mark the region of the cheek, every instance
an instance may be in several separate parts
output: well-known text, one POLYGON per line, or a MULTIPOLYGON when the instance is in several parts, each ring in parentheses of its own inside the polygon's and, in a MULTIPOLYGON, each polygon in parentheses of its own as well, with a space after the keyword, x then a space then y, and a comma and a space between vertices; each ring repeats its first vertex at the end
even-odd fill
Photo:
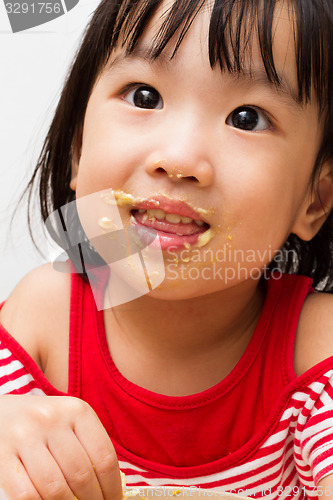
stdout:
POLYGON ((86 129, 83 139, 81 156, 79 164, 77 184, 77 191, 82 190, 92 192, 112 187, 117 188, 122 185, 129 173, 134 162, 131 158, 131 150, 125 142, 120 140, 118 136, 102 126, 98 126, 92 130, 86 129))
POLYGON ((278 210, 286 213, 290 210, 293 204, 293 195, 296 178, 292 173, 287 174, 287 165, 282 161, 262 161, 258 160, 246 163, 246 167, 234 164, 234 168, 229 174, 224 173, 223 177, 220 182, 220 189, 223 193, 223 205, 230 208, 236 216, 248 218, 254 218, 258 221, 270 213, 278 210))
POLYGON ((279 152, 275 150, 275 155, 271 153, 256 154, 253 161, 234 163, 233 168, 229 173, 225 171, 219 180, 223 203, 218 216, 223 221, 220 231, 220 241, 230 244, 235 247, 253 249, 271 246, 273 250, 280 248, 289 235, 301 204, 304 198, 306 183, 299 183, 299 169, 295 166, 296 157, 279 152))

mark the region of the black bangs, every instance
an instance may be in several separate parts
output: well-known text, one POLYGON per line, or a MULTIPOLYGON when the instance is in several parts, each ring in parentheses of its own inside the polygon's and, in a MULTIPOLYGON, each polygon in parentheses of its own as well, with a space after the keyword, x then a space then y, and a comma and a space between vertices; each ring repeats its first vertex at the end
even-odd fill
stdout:
MULTIPOLYGON (((132 53, 140 39, 149 22, 158 9, 162 4, 161 0, 144 0, 136 2, 132 0, 124 0, 119 12, 118 18, 114 28, 114 36, 112 40, 112 49, 118 44, 119 37, 122 39, 121 45, 125 50, 127 54, 132 53)), ((187 32, 199 11, 206 2, 205 0, 177 0, 171 5, 170 9, 166 13, 160 30, 151 49, 150 54, 151 59, 153 60, 158 58, 172 38, 178 33, 178 39, 172 57, 174 56, 187 32)))
MULTIPOLYGON (((333 57, 332 10, 331 0, 217 0, 213 1, 197 0, 175 0, 165 14, 158 34, 151 48, 150 55, 153 60, 158 58, 170 41, 175 38, 176 42, 172 57, 174 56, 196 17, 202 8, 211 9, 208 48, 211 67, 219 65, 221 69, 237 74, 248 72, 245 63, 251 56, 251 43, 257 39, 259 43, 263 64, 269 81, 279 87, 280 82, 274 62, 273 53, 273 43, 274 39, 273 24, 274 16, 284 4, 288 7, 294 26, 294 36, 298 81, 298 102, 308 102, 313 85, 321 111, 325 108, 332 95, 332 79, 328 79, 329 69, 333 57), (327 44, 327 38, 331 36, 331 43, 327 44)), ((121 4, 114 27, 110 49, 116 48, 121 38, 121 44, 125 50, 129 54, 135 49, 148 23, 162 3, 160 0, 124 0, 121 4)))

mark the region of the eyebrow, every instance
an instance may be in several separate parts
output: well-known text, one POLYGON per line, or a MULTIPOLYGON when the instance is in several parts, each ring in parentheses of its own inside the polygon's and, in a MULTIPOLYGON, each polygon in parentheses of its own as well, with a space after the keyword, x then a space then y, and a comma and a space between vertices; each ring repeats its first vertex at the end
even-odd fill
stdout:
POLYGON ((296 106, 301 109, 303 108, 303 103, 299 96, 297 92, 288 81, 285 77, 278 75, 278 81, 276 82, 270 81, 266 72, 264 68, 260 68, 252 71, 248 71, 239 73, 229 73, 235 80, 239 82, 246 87, 257 86, 269 89, 270 90, 274 89, 279 96, 285 101, 287 105, 296 106))
POLYGON ((107 70, 111 70, 120 65, 124 62, 137 59, 147 62, 156 66, 165 66, 171 61, 171 56, 164 51, 155 58, 151 55, 153 51, 150 45, 142 43, 135 47, 130 53, 126 53, 126 51, 124 51, 113 59, 109 61, 106 67, 107 70))
MULTIPOLYGON (((303 109, 304 105, 297 92, 287 80, 287 79, 277 73, 278 81, 276 82, 269 80, 268 76, 263 66, 258 68, 236 72, 224 70, 224 72, 231 76, 234 82, 240 83, 246 89, 257 86, 264 88, 270 91, 274 90, 285 103, 285 104, 294 108, 303 109)), ((107 63, 106 70, 109 71, 129 61, 142 60, 150 64, 154 67, 165 67, 172 61, 174 65, 178 59, 172 59, 172 55, 163 50, 155 59, 152 54, 153 52, 151 45, 144 43, 139 44, 129 53, 123 52, 107 63)))

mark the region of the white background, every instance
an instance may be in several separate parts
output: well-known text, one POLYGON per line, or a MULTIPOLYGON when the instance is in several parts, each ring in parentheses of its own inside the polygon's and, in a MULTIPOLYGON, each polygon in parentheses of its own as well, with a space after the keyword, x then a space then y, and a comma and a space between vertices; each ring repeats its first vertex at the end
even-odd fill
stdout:
POLYGON ((0 301, 5 299, 17 283, 28 271, 44 262, 49 261, 58 253, 47 244, 45 235, 39 229, 38 245, 45 254, 44 259, 35 249, 30 238, 26 220, 27 206, 27 197, 21 204, 12 224, 10 219, 33 170, 49 125, 68 69, 76 50, 83 31, 100 0, 81 0, 71 11, 55 20, 38 27, 18 33, 12 33, 3 2, 0 0, 0 224, 0 301))

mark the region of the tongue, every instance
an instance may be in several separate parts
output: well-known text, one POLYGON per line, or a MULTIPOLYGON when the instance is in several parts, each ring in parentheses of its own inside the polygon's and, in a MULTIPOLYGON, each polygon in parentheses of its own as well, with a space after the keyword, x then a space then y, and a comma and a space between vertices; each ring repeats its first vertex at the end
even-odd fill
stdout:
POLYGON ((158 231, 175 234, 179 236, 191 235, 193 234, 200 233, 206 230, 205 226, 199 227, 194 221, 187 224, 181 223, 171 223, 165 220, 159 220, 153 217, 147 219, 147 214, 143 213, 135 212, 134 215, 135 219, 141 224, 147 227, 150 227, 158 231))

